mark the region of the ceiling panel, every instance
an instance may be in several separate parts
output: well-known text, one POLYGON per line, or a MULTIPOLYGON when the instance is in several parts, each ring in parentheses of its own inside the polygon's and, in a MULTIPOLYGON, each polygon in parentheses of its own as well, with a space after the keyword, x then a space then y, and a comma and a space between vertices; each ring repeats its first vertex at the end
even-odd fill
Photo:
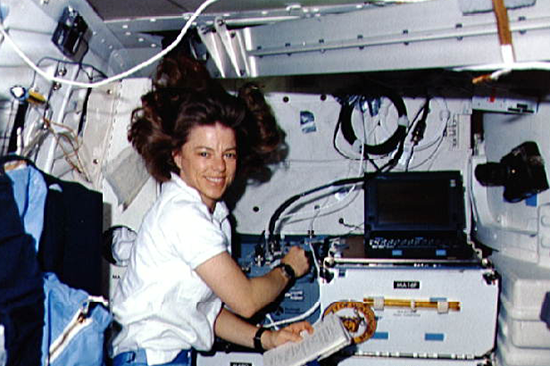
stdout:
POLYGON ((191 0, 179 3, 169 0, 120 0, 116 1, 110 0, 89 0, 90 5, 95 9, 99 16, 105 20, 124 19, 133 18, 150 17, 165 16, 189 12, 200 5, 201 1, 191 0))
MULTIPOLYGON (((140 18, 156 17, 163 16, 176 16, 192 12, 200 6, 203 2, 198 0, 120 0, 116 1, 110 0, 87 0, 90 4, 104 20, 110 20, 140 18)), ((296 9, 312 7, 321 7, 334 6, 346 4, 363 4, 359 1, 345 0, 305 0, 301 1, 279 0, 220 0, 206 9, 206 13, 231 13, 280 9, 291 11, 296 9)))

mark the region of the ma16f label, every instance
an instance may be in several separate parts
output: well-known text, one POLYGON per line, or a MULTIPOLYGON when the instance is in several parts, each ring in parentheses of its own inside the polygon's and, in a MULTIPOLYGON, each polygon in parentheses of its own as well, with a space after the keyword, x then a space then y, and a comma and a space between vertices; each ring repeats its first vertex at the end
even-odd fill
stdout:
POLYGON ((420 281, 394 281, 393 288, 396 289, 420 289, 420 281))

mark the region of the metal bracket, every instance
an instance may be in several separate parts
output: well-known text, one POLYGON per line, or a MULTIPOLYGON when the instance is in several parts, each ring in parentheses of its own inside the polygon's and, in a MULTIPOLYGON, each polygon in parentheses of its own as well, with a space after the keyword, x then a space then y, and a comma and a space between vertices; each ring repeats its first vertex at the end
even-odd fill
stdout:
POLYGON ((250 69, 246 61, 246 56, 244 44, 239 33, 228 29, 225 21, 221 18, 216 18, 214 22, 214 29, 209 29, 203 28, 198 31, 199 36, 206 47, 220 74, 219 77, 245 77, 250 75, 250 69))

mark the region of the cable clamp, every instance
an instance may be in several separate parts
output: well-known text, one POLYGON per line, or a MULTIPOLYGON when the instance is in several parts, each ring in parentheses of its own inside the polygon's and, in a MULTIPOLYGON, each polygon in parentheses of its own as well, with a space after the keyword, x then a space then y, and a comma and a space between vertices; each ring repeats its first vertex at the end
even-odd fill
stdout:
POLYGON ((449 302, 447 301, 437 301, 437 309, 438 313, 442 314, 444 313, 448 313, 449 309, 449 302))
POLYGON ((384 308, 385 300, 384 302, 384 297, 373 297, 373 308, 376 310, 383 310, 384 308))

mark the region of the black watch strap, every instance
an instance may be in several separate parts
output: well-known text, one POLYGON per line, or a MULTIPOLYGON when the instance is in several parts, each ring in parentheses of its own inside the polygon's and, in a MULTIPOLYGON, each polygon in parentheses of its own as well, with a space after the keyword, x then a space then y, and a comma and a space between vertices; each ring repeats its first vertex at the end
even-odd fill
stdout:
POLYGON ((281 268, 282 271, 284 276, 291 281, 293 281, 296 277, 295 271, 294 270, 291 265, 290 265, 286 263, 281 263, 275 267, 277 268, 281 268))
POLYGON ((255 334, 254 338, 253 339, 254 349, 257 351, 261 352, 265 351, 265 350, 262 345, 261 338, 262 335, 267 329, 263 327, 259 327, 255 334))

